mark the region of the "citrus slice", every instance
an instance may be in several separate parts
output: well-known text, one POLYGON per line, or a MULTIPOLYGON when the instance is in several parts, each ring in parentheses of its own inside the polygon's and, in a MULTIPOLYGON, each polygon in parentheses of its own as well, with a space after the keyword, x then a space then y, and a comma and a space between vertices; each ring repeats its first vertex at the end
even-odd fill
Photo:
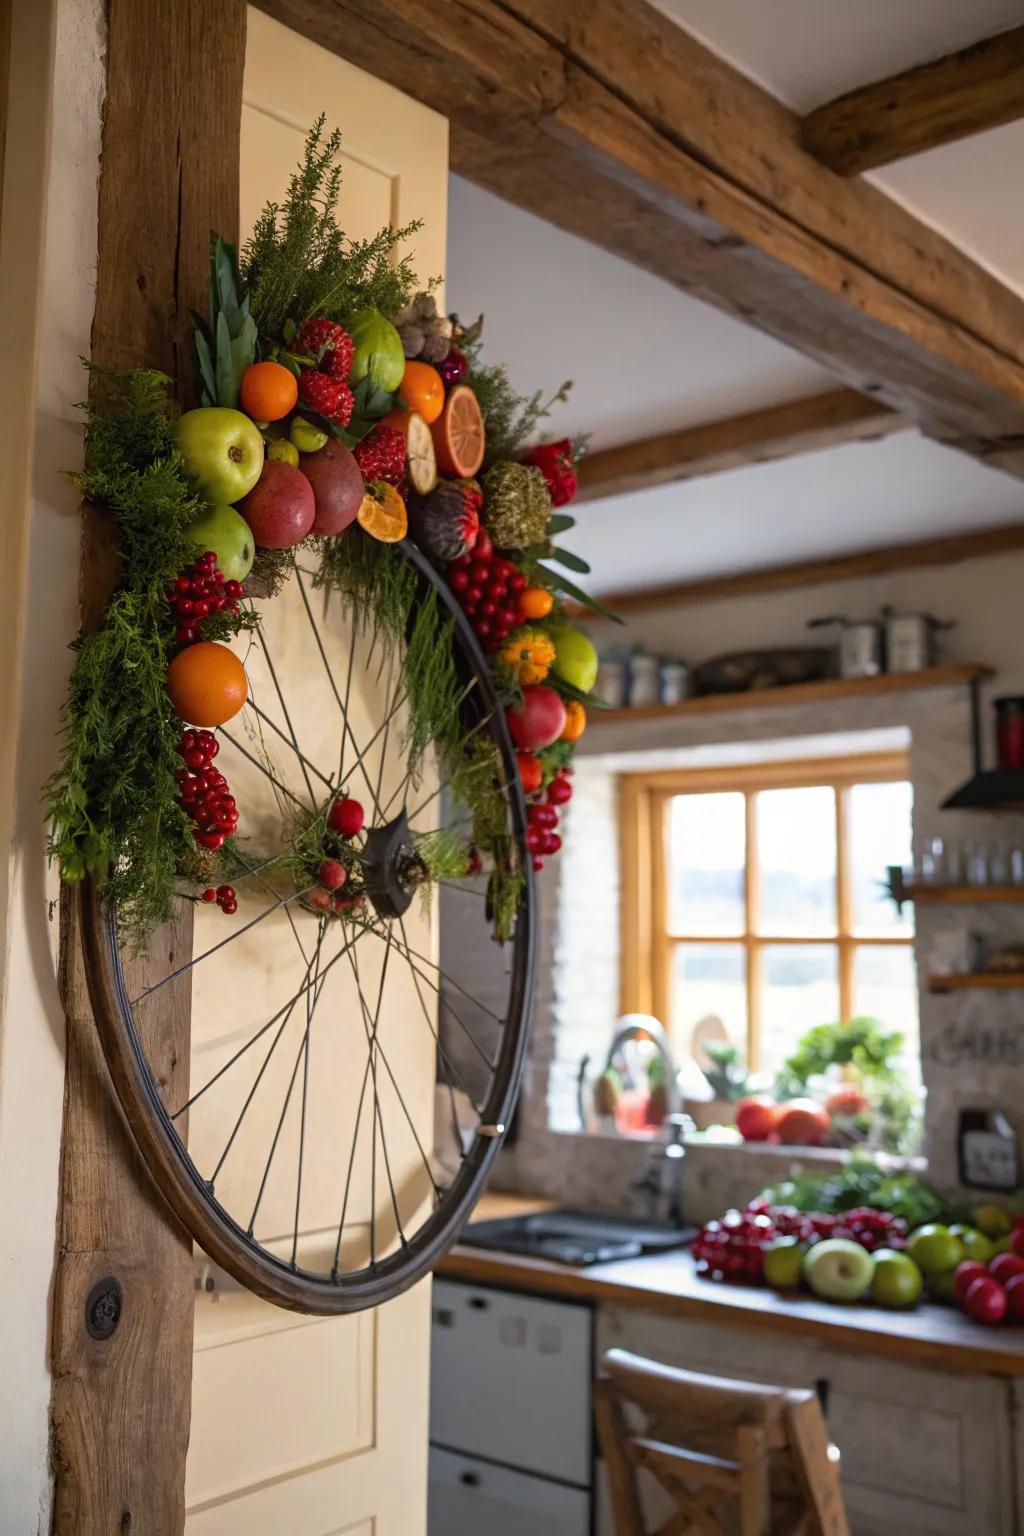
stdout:
POLYGON ((363 530, 378 541, 386 543, 397 542, 404 538, 408 530, 408 517, 405 504, 396 488, 383 481, 376 480, 368 483, 364 497, 357 514, 357 519, 363 530))
POLYGON ((393 428, 403 435, 406 452, 406 476, 413 490, 422 495, 426 495, 436 487, 438 476, 436 454, 430 429, 422 414, 413 410, 395 410, 385 417, 383 424, 393 428))
POLYGON ((457 385, 448 395, 443 412, 438 421, 430 428, 436 453, 437 467, 441 473, 459 479, 471 479, 481 467, 485 450, 485 428, 475 393, 469 385, 457 385))

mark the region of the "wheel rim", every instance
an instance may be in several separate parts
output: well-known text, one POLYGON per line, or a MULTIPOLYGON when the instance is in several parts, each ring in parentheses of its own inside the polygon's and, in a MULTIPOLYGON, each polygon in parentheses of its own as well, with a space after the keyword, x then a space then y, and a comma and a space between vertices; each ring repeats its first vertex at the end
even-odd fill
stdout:
MULTIPOLYGON (((535 959, 534 884, 526 840, 526 811, 503 711, 487 661, 443 579, 414 547, 405 543, 394 555, 412 562, 423 597, 434 591, 452 620, 467 728, 492 742, 500 768, 509 844, 523 874, 514 937, 507 950, 500 1015, 483 1002, 408 932, 410 870, 420 884, 424 842, 423 804, 409 805, 412 778, 406 770, 403 792, 385 802, 383 788, 389 725, 384 722, 376 786, 364 751, 346 778, 364 780, 376 813, 359 846, 359 869, 368 899, 359 916, 302 912, 303 889, 277 894, 284 853, 238 878, 267 889, 255 919, 244 909, 223 940, 218 938, 132 999, 119 944, 117 916, 91 881, 82 886, 82 932, 91 998, 112 1080, 139 1149, 158 1187, 199 1246, 244 1286, 281 1305, 312 1312, 341 1313, 380 1303, 407 1288, 429 1270, 458 1235, 486 1178, 517 1097, 530 1019, 535 959), (292 961, 303 978, 282 1008, 268 1011, 238 1049, 178 1107, 165 1103, 146 1053, 137 1019, 149 996, 186 972, 193 986, 201 964, 230 978, 234 945, 251 944, 288 924, 300 955, 292 961), (365 1038, 361 1088, 352 1131, 333 1263, 322 1242, 310 1248, 302 1203, 308 1115, 324 1096, 309 1087, 315 1031, 356 1038, 360 1027, 365 1038), (455 1121, 464 1118, 458 1158, 436 1158, 426 1121, 407 1108, 401 1083, 415 1062, 389 1058, 381 1031, 384 997, 404 961, 433 1041, 417 1041, 416 1052, 435 1052, 439 1079, 455 1121), (229 1163, 250 1165, 239 1137, 271 1136, 272 1118, 251 1106, 286 1078, 277 1044, 300 1039, 251 1220, 235 1196, 245 1177, 223 1194, 229 1163), (283 1188, 288 1139, 298 1134, 298 1157, 292 1242, 270 1215, 268 1234, 261 1233, 259 1211, 269 1182, 283 1188), (421 1163, 409 1185, 421 1190, 404 1211, 387 1147, 390 1134, 405 1160, 421 1163), (321 999, 351 969, 359 1008, 334 1008, 326 1025, 317 1022, 321 999), (350 1196, 368 1154, 371 1170, 368 1243, 350 1196), (227 1142, 219 1162, 203 1155, 197 1110, 227 1142), (480 1074, 467 1072, 465 1054, 471 1044, 488 1066, 486 1092, 469 1090, 480 1074), (213 1107, 231 1080, 234 1107, 244 1102, 237 1124, 213 1107), (371 982, 366 952, 381 946, 384 952, 371 982), (470 1027, 454 1005, 453 995, 473 1017, 470 1027), (480 1023, 488 1012, 494 1021, 486 1037, 480 1023), (477 1120, 465 1125, 465 1099, 477 1120), (385 1103, 395 1116, 385 1132, 385 1103)), ((289 706, 289 693, 278 668, 276 709, 253 702, 261 746, 247 745, 229 728, 222 733, 241 763, 250 762, 271 780, 276 802, 301 798, 289 785, 299 775, 312 806, 328 804, 343 788, 341 762, 336 778, 300 747, 295 727, 310 717, 289 706), (259 761, 268 728, 290 765, 259 761)), ((487 916, 478 880, 437 877, 439 901, 487 916)), ((349 698, 334 683, 344 758, 349 698)), ((437 787, 419 800, 440 805, 445 797, 437 787)), ((315 636, 327 675, 331 670, 321 635, 315 636)), ((302 590, 302 604, 316 633, 308 592, 302 590)), ((319 1183, 305 1201, 318 1209, 319 1183)), ((384 696, 391 705, 399 687, 390 683, 384 696)), ((280 979, 268 960, 269 983, 280 979)), ((460 937, 470 919, 458 916, 460 937)), ((347 663, 351 681, 355 639, 347 663)))

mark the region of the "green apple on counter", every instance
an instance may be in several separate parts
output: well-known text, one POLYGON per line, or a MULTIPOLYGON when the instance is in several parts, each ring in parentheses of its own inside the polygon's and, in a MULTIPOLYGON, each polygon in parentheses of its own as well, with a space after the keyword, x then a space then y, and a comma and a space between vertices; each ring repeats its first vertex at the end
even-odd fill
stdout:
POLYGON ((962 1223, 950 1225, 949 1230, 952 1235, 959 1239, 964 1251, 964 1257, 987 1264, 995 1254, 995 1245, 992 1239, 979 1229, 962 1223))
POLYGON ((874 1264, 873 1256, 859 1244, 845 1238, 830 1238, 815 1244, 808 1250, 803 1263, 803 1276, 812 1291, 824 1300, 850 1303, 861 1299, 871 1287, 874 1264))
POLYGON ((966 1255, 959 1237, 946 1226, 939 1223, 928 1223, 914 1230, 908 1238, 906 1251, 926 1276, 954 1270, 966 1255))
POLYGON ((916 1263, 904 1252, 883 1248, 874 1252, 874 1265, 871 1283, 871 1299, 884 1307, 899 1308, 914 1306, 920 1298, 923 1287, 923 1276, 916 1263))
POLYGON ((1008 1235, 1012 1226, 1010 1215, 1003 1207, 993 1202, 977 1205, 973 1213, 975 1227, 992 1239, 999 1239, 1008 1235))
POLYGON ((245 520, 231 505, 212 505, 186 529, 186 536, 200 554, 212 551, 217 557, 218 567, 227 580, 244 581, 253 566, 255 546, 251 530, 245 520))
POLYGON ((240 411, 224 407, 199 407, 180 416, 174 428, 175 440, 186 471, 199 485, 211 502, 233 504, 250 492, 259 479, 264 465, 264 446, 262 437, 254 422, 240 411))
POLYGON ((797 1287, 801 1281, 807 1245, 793 1236, 783 1236, 772 1241, 764 1252, 764 1277, 767 1284, 774 1288, 787 1289, 797 1287))

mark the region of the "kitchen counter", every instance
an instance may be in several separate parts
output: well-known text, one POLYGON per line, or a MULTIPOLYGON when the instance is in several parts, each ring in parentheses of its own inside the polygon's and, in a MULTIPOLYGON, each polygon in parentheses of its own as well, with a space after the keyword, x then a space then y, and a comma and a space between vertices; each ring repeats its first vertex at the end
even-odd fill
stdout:
MULTIPOLYGON (((951 1308, 925 1304, 907 1313, 870 1306, 831 1304, 808 1296, 713 1282, 698 1278, 691 1254, 681 1251, 578 1269, 522 1256, 456 1246, 441 1262, 437 1272, 451 1279, 597 1304, 614 1303, 668 1316, 691 1318, 730 1327, 819 1340, 838 1349, 937 1366, 948 1371, 1024 1378, 1024 1324, 985 1328, 951 1308)), ((495 1219, 551 1208, 551 1202, 516 1196, 486 1195, 478 1205, 474 1220, 495 1219)))

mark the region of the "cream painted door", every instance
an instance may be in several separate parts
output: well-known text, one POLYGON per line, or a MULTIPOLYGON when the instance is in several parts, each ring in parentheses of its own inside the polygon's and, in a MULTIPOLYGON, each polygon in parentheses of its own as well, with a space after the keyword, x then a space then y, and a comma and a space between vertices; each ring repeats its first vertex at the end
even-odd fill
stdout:
MULTIPOLYGON (((420 1536, 425 1529, 428 1420, 429 1281, 381 1309, 331 1321, 301 1317, 272 1307, 230 1285, 197 1297, 191 1438, 187 1471, 187 1536, 420 1536)), ((421 217, 426 223, 415 244, 416 268, 422 278, 444 276, 448 123, 442 118, 250 8, 242 126, 241 219, 243 238, 267 199, 280 200, 301 154, 304 133, 321 110, 343 133, 342 225, 353 239, 421 217)), ((433 1055, 426 1032, 403 1038, 414 1010, 397 999, 380 1027, 393 1031, 407 1074, 414 1072, 413 1112, 428 1146, 432 1137, 433 1055)), ((302 711, 303 618, 287 589, 274 606, 275 635, 296 678, 303 729, 315 730, 315 704, 302 711)), ((194 1009, 194 1080, 214 1063, 225 1044, 218 1036, 216 999, 204 999, 199 984, 194 1009)), ((238 984, 261 992, 273 987, 274 944, 288 939, 274 934, 239 963, 238 984)), ((323 1243, 330 1207, 312 1179, 304 1196, 300 1241, 313 1247, 323 1243)), ((368 1216, 370 1185, 363 1159, 360 1210, 368 1216)), ((387 1193, 378 1188, 375 1214, 387 1229, 387 1193)), ((418 944, 437 945, 427 917, 418 944)), ((415 1162, 410 1149, 406 1182, 415 1183, 415 1162)), ((202 1121, 192 1120, 190 1136, 204 1135, 202 1121)), ((328 1055, 326 1066, 345 1069, 328 1055)))

